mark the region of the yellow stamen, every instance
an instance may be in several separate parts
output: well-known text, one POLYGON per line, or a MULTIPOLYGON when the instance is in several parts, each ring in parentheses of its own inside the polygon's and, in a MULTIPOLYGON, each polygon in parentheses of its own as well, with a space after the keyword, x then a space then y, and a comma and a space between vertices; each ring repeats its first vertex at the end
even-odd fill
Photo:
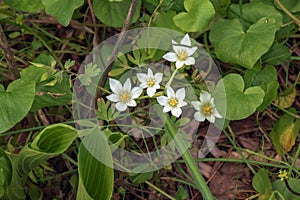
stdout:
POLYGON ((148 79, 147 83, 148 87, 153 87, 155 84, 155 80, 151 78, 149 79, 148 79))
POLYGON ((120 101, 124 102, 128 101, 129 98, 129 94, 128 93, 124 93, 120 95, 120 101))
POLYGON ((184 51, 182 51, 178 53, 177 56, 180 61, 185 61, 187 58, 187 53, 184 51))
POLYGON ((211 108, 208 104, 207 107, 206 105, 204 109, 205 113, 210 114, 211 112, 211 108))
POLYGON ((282 170, 284 171, 280 170, 279 173, 278 177, 279 177, 281 181, 283 181, 287 179, 288 179, 288 174, 286 170, 282 170))
POLYGON ((173 98, 171 98, 168 103, 170 103, 168 104, 172 107, 176 107, 178 104, 178 103, 177 99, 173 98))

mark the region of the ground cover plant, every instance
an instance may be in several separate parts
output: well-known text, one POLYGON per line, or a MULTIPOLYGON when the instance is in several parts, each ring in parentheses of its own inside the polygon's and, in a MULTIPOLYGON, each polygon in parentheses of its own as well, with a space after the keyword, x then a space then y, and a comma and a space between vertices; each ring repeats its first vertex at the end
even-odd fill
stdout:
POLYGON ((300 78, 300 0, 85 0, 48 1, 44 0, 2 0, 0 6, 0 199, 172 199, 285 199, 295 200, 300 199, 300 148, 299 144, 300 114, 299 88, 300 78))

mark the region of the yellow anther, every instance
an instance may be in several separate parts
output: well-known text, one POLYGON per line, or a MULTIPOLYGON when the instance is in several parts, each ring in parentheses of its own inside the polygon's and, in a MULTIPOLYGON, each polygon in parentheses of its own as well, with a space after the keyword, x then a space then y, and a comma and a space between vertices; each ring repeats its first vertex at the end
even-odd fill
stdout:
POLYGON ((148 87, 153 87, 155 84, 155 80, 151 78, 149 79, 148 79, 147 83, 148 87))
POLYGON ((185 61, 187 58, 187 53, 184 51, 182 51, 178 53, 177 56, 180 61, 185 61))
POLYGON ((210 114, 211 112, 211 107, 208 105, 206 105, 204 109, 205 113, 210 114))
POLYGON ((173 98, 172 97, 169 101, 169 105, 172 107, 176 107, 178 104, 178 103, 177 99, 173 98))

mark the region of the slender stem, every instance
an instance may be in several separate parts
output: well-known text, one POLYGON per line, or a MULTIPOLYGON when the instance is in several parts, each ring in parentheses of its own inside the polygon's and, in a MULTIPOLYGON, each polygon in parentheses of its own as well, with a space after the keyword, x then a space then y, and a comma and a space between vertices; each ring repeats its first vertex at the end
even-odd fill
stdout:
POLYGON ((296 17, 290 12, 289 11, 279 0, 274 0, 275 2, 287 15, 300 27, 300 20, 296 17))
POLYGON ((149 185, 149 186, 153 188, 168 198, 172 200, 176 200, 176 199, 172 197, 168 194, 166 193, 162 190, 151 183, 147 181, 145 183, 149 185))
POLYGON ((165 87, 166 90, 171 84, 178 70, 177 67, 174 72, 172 74, 169 81, 167 83, 165 87))
POLYGON ((189 151, 187 150, 188 148, 185 142, 180 138, 182 137, 178 137, 176 128, 174 124, 167 115, 160 110, 159 111, 158 115, 162 117, 169 134, 171 135, 174 140, 175 145, 180 154, 181 153, 184 160, 194 179, 195 184, 205 200, 213 200, 214 198, 211 193, 202 175, 199 171, 199 169, 196 163, 193 159, 189 151))

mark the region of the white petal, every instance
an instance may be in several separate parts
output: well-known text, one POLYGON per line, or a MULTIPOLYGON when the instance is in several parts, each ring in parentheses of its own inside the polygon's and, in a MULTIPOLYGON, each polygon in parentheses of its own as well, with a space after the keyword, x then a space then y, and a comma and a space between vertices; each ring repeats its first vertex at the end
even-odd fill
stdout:
POLYGON ((195 112, 194 116, 195 120, 200 121, 204 121, 205 120, 205 116, 200 112, 195 112))
POLYGON ((215 118, 214 115, 210 114, 212 115, 207 115, 206 118, 209 122, 214 123, 215 122, 215 118))
POLYGON ((160 105, 164 106, 168 104, 168 98, 165 96, 161 96, 157 97, 157 100, 160 105))
POLYGON ((187 55, 190 56, 194 54, 198 48, 197 47, 193 47, 191 48, 187 48, 186 51, 187 55))
POLYGON ((200 101, 203 102, 210 102, 211 96, 207 91, 203 91, 200 95, 200 101))
POLYGON ((176 91, 176 98, 180 100, 184 100, 185 96, 185 90, 186 89, 182 88, 176 91))
POLYGON ((131 98, 134 99, 138 98, 141 94, 143 90, 141 89, 143 88, 138 87, 134 87, 131 91, 131 98))
POLYGON ((195 109, 199 111, 200 109, 201 103, 198 101, 192 101, 191 103, 195 109))
POLYGON ((168 112, 172 110, 172 106, 171 108, 168 104, 165 106, 164 107, 163 112, 168 112))
POLYGON ((162 81, 163 75, 162 73, 156 73, 154 76, 155 79, 157 83, 160 83, 162 81))
POLYGON ((127 101, 127 106, 134 107, 137 105, 135 100, 131 99, 128 103, 127 101))
POLYGON ((153 97, 156 91, 156 88, 152 87, 148 87, 150 88, 147 88, 147 94, 149 97, 153 97))
POLYGON ((117 80, 110 78, 109 77, 109 82, 110 88, 112 91, 112 92, 117 94, 121 92, 119 91, 122 91, 122 87, 121 83, 117 80))
POLYGON ((119 111, 125 111, 127 108, 127 104, 124 102, 118 102, 116 105, 116 109, 119 111))
POLYGON ((187 47, 176 45, 171 46, 173 47, 173 49, 176 54, 177 55, 182 52, 186 52, 190 49, 187 47))
POLYGON ((151 69, 149 67, 148 69, 148 75, 147 73, 148 78, 153 78, 153 73, 151 69))
POLYGON ((172 40, 172 44, 178 44, 176 41, 172 40))
POLYGON ((214 108, 213 115, 217 118, 222 118, 222 115, 215 109, 214 108))
POLYGON ((175 108, 171 110, 171 114, 176 117, 179 117, 181 115, 182 111, 180 108, 175 108))
POLYGON ((165 59, 171 62, 175 62, 177 59, 177 54, 173 52, 169 52, 167 53, 162 57, 165 59))
POLYGON ((139 87, 143 88, 147 88, 148 86, 149 85, 145 82, 141 83, 139 87))
POLYGON ((188 66, 190 65, 194 65, 195 64, 195 60, 194 57, 189 57, 185 60, 184 64, 188 66))
POLYGON ((119 95, 115 94, 111 94, 106 97, 106 98, 111 101, 114 102, 118 102, 119 100, 119 95))
POLYGON ((179 69, 184 65, 184 61, 180 61, 178 59, 175 64, 177 69, 179 69))
POLYGON ((181 107, 188 105, 186 104, 188 103, 182 100, 179 100, 178 106, 181 107))
POLYGON ((147 81, 147 75, 143 73, 137 73, 137 77, 139 81, 143 83, 147 81))
POLYGON ((172 98, 176 97, 175 94, 174 90, 169 86, 167 89, 167 96, 169 99, 172 98))
POLYGON ((126 82, 124 84, 123 89, 127 90, 131 90, 131 82, 129 78, 127 78, 126 82))
POLYGON ((182 45, 191 46, 191 42, 190 38, 188 34, 186 34, 182 39, 180 43, 182 45))

